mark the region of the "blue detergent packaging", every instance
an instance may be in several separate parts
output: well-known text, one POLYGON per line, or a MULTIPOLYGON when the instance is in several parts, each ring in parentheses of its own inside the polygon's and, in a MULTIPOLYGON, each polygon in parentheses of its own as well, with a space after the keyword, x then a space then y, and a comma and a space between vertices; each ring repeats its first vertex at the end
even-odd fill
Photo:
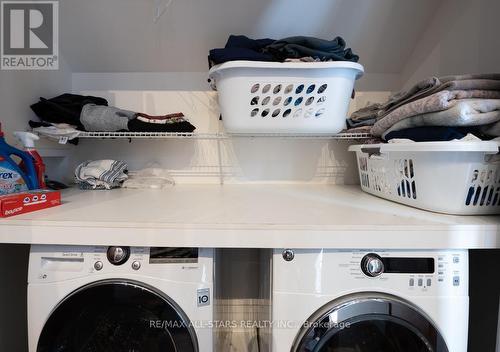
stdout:
POLYGON ((33 157, 27 153, 23 151, 13 147, 6 143, 3 132, 1 130, 1 123, 0 125, 0 195, 18 192, 23 192, 29 190, 34 190, 39 188, 38 180, 33 157), (11 157, 16 156, 20 158, 24 164, 25 173, 11 157))

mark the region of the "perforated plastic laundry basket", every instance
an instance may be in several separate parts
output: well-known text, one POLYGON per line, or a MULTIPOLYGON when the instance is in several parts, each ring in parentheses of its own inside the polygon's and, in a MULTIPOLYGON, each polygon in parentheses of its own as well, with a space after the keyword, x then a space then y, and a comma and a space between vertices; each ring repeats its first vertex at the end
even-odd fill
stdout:
POLYGON ((361 187, 365 191, 374 195, 418 208, 442 213, 462 215, 500 214, 500 162, 498 155, 500 146, 500 142, 438 142, 410 143, 400 144, 357 145, 349 147, 349 151, 355 151, 357 155, 361 187))
POLYGON ((360 64, 349 62, 285 63, 241 61, 232 61, 214 67, 210 70, 209 75, 219 94, 219 102, 222 118, 226 131, 230 133, 285 133, 308 134, 336 134, 344 128, 347 111, 355 80, 363 75, 363 68, 360 64))

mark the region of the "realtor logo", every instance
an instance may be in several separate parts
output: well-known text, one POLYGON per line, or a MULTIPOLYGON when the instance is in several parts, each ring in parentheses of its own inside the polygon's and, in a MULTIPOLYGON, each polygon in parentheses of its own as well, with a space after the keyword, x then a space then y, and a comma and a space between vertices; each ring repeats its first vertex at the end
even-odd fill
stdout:
POLYGON ((2 70, 58 70, 58 1, 1 1, 1 51, 0 56, 2 70))

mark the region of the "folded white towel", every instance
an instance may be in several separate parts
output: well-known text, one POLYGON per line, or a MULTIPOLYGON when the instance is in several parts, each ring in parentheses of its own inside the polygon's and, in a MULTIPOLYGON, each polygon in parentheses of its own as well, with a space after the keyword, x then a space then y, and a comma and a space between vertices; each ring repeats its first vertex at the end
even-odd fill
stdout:
POLYGON ((54 139, 60 140, 66 137, 68 141, 78 137, 82 131, 79 131, 69 125, 60 125, 58 126, 38 127, 33 129, 33 132, 54 139))

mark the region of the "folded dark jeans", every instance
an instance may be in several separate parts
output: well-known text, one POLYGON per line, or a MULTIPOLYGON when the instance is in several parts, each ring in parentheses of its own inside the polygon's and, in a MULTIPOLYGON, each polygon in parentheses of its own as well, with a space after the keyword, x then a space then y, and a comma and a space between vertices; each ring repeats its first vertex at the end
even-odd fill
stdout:
POLYGON ((273 56, 267 53, 263 53, 256 51, 252 49, 235 47, 235 48, 214 49, 210 50, 209 60, 212 65, 224 63, 230 61, 240 60, 253 61, 274 61, 273 56))
POLYGON ((393 139, 409 139, 418 142, 447 141, 464 138, 468 134, 472 134, 481 139, 492 139, 486 137, 480 132, 478 128, 462 127, 427 126, 423 127, 417 127, 388 133, 385 138, 387 142, 393 139))
POLYGON ((142 121, 138 119, 133 119, 128 122, 128 130, 131 132, 158 132, 187 133, 191 133, 197 128, 187 121, 178 122, 172 123, 150 123, 142 121))

